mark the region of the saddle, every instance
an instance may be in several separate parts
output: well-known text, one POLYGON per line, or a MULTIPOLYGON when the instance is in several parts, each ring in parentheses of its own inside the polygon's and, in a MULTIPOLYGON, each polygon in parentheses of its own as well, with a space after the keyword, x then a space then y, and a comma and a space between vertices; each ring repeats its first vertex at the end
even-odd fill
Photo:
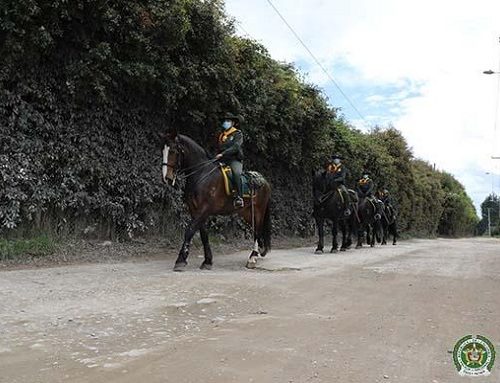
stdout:
MULTIPOLYGON (((375 212, 376 210, 377 212, 377 208, 378 200, 376 197, 372 196, 367 196, 363 198, 367 201, 366 202, 371 204, 375 212)), ((358 197, 358 201, 361 199, 357 193, 356 194, 357 199, 358 197)))
MULTIPOLYGON (((260 173, 253 171, 244 171, 241 176, 243 198, 250 198, 252 195, 252 191, 256 190, 263 185, 265 181, 263 177, 260 173)), ((221 163, 220 168, 223 177, 226 195, 231 196, 236 193, 236 188, 232 173, 230 166, 225 165, 221 163)))

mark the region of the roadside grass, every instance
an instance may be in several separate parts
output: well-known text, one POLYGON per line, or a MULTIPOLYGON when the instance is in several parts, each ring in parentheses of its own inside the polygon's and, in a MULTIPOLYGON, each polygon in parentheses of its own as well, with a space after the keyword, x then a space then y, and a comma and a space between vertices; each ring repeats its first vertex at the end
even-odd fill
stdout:
POLYGON ((58 247, 58 243, 54 239, 47 235, 40 235, 35 237, 27 239, 0 239, 0 261, 11 260, 20 257, 24 257, 28 256, 33 257, 42 257, 54 254, 58 247))

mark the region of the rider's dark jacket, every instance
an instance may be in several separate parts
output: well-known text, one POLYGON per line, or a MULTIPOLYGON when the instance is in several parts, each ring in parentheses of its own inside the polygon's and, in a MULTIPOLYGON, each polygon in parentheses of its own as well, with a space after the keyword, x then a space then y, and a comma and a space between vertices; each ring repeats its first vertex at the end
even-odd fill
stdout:
POLYGON ((339 184, 340 185, 345 185, 346 178, 347 174, 347 170, 345 166, 341 163, 337 165, 332 163, 331 163, 327 166, 326 171, 326 173, 329 179, 339 184))
POLYGON ((232 160, 242 161, 244 157, 243 152, 242 146, 243 142, 243 133, 239 130, 233 127, 221 133, 218 140, 220 153, 223 155, 222 160, 225 161, 234 161, 232 160))
POLYGON ((357 183, 356 190, 358 194, 358 196, 363 197, 371 197, 373 193, 374 188, 374 184, 372 180, 371 179, 367 179, 361 178, 357 183))

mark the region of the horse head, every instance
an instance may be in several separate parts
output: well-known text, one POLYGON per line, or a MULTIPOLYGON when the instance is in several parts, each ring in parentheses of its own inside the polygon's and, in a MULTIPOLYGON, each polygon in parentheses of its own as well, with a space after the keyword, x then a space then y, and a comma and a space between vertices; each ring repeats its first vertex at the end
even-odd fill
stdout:
POLYGON ((183 152, 180 137, 176 130, 168 130, 164 136, 163 158, 162 169, 162 180, 171 186, 175 186, 176 181, 178 173, 181 169, 182 163, 182 156, 183 152))

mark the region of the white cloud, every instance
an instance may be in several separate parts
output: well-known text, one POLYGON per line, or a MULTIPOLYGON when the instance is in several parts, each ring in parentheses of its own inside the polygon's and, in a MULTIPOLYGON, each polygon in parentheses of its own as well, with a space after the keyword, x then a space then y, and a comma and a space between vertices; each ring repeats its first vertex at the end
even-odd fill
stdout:
MULTIPOLYGON (((334 1, 318 0, 272 1, 317 57, 344 89, 361 86, 365 91, 365 103, 356 106, 373 121, 391 121, 402 131, 417 155, 456 175, 465 185, 477 204, 492 190, 490 176, 483 173, 499 167, 489 157, 494 153, 500 157, 500 134, 494 135, 496 90, 498 75, 488 77, 481 72, 486 69, 499 70, 500 2, 496 0, 461 1, 445 0, 406 1, 402 0, 338 0, 334 1), (380 94, 366 89, 379 87, 395 89, 393 94, 380 94), (379 116, 374 116, 372 107, 378 103, 388 106, 379 116)), ((277 60, 308 62, 308 79, 321 86, 329 85, 327 78, 265 0, 226 0, 228 13, 234 16, 251 36, 262 42, 277 60)), ((356 116, 350 120, 356 126, 363 126, 356 116)))

